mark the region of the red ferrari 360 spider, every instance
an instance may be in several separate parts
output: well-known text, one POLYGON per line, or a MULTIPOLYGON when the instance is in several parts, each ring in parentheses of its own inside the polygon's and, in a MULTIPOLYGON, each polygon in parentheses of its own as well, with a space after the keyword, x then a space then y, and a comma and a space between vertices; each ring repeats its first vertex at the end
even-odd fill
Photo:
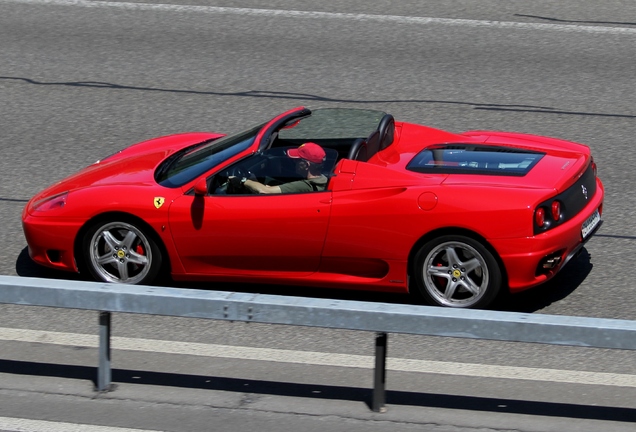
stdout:
POLYGON ((558 139, 514 133, 473 131, 457 134, 395 120, 390 114, 369 110, 336 108, 311 110, 300 107, 236 134, 190 133, 162 137, 136 144, 93 164, 37 194, 23 210, 23 226, 32 259, 42 265, 86 274, 99 281, 148 285, 159 277, 171 276, 173 280, 228 281, 419 293, 430 304, 463 308, 484 308, 503 290, 517 292, 548 281, 573 257, 600 226, 604 191, 588 146, 558 139), (320 170, 315 174, 324 180, 321 188, 311 187, 305 192, 287 193, 284 184, 305 180, 297 166, 302 162, 320 170), (254 193, 256 183, 277 193, 254 193), (315 143, 303 153, 298 146, 308 142, 315 143))

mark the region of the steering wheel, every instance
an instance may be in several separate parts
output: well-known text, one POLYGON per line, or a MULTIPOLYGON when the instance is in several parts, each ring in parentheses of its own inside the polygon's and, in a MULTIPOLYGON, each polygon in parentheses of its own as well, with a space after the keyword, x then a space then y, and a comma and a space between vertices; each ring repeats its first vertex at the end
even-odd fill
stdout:
POLYGON ((242 167, 235 167, 227 172, 227 194, 254 194, 258 192, 244 186, 243 184, 237 185, 230 181, 230 177, 253 179, 256 177, 253 174, 246 170, 242 167))

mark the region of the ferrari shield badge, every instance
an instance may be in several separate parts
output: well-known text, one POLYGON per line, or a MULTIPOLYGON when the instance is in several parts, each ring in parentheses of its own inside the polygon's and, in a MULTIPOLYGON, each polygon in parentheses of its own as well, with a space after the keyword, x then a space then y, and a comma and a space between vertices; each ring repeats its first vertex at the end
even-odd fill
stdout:
POLYGON ((165 200, 165 198, 163 197, 155 197, 154 200, 154 206, 158 209, 164 204, 165 200))

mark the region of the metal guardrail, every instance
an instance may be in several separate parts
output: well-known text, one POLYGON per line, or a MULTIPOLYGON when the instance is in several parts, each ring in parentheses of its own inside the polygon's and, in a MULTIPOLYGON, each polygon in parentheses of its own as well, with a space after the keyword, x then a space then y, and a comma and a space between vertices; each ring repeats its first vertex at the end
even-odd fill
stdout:
POLYGON ((107 391, 111 388, 110 340, 112 312, 145 314, 343 329, 376 332, 374 383, 372 409, 377 412, 384 410, 386 387, 386 350, 389 332, 421 335, 538 343, 548 344, 636 350, 636 321, 475 310, 462 310, 423 306, 309 298, 189 289, 126 285, 6 276, 0 276, 0 303, 91 310, 99 311, 99 357, 97 391, 107 391))

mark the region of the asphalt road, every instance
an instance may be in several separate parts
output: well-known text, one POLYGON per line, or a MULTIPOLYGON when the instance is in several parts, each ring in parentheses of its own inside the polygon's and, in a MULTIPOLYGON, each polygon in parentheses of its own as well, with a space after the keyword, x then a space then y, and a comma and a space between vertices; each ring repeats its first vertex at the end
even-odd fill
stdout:
MULTIPOLYGON (((636 156, 632 141, 636 133, 636 77, 633 72, 636 55, 636 3, 617 1, 452 1, 172 1, 168 3, 0 0, 0 220, 0 275, 62 277, 33 266, 27 259, 19 215, 27 200, 45 186, 128 145, 147 138, 183 131, 236 131, 295 106, 322 107, 345 106, 383 109, 398 118, 448 130, 495 129, 554 136, 587 144, 591 147, 606 189, 603 226, 580 257, 549 284, 503 301, 496 308, 513 311, 628 319, 636 319, 636 303, 631 275, 635 253, 636 156)), ((485 374, 460 378, 415 371, 394 374, 391 417, 356 416, 364 397, 352 391, 345 398, 312 396, 312 385, 324 386, 320 391, 337 393, 340 385, 356 389, 370 386, 369 370, 256 361, 193 358, 183 354, 120 352, 113 366, 126 371, 148 370, 169 375, 143 386, 124 378, 119 389, 90 407, 93 396, 81 371, 65 370, 35 378, 18 373, 25 361, 43 365, 94 365, 92 349, 32 343, 6 336, 0 356, 0 399, 26 398, 24 404, 0 403, 0 416, 169 430, 198 430, 207 420, 191 412, 211 405, 233 430, 280 425, 277 415, 286 416, 290 430, 336 429, 351 420, 361 430, 381 430, 388 420, 397 429, 427 424, 430 430, 485 427, 503 430, 514 424, 522 430, 567 430, 580 422, 588 427, 603 419, 605 431, 626 426, 624 418, 634 418, 635 387, 546 381, 494 379, 485 374), (148 421, 128 414, 123 399, 158 410, 167 403, 177 419, 189 412, 193 424, 148 421), (233 381, 204 393, 197 385, 170 386, 188 374, 232 377, 233 381), (255 393, 263 405, 250 406, 237 388, 242 378, 265 386, 255 393), (497 410, 498 401, 530 401, 523 408, 502 413, 497 410), (425 381, 429 397, 413 405, 398 402, 421 390, 425 381), (306 385, 299 390, 275 384, 280 381, 306 385), (258 418, 272 415, 272 423, 258 418), (531 416, 527 424, 518 419, 531 416)), ((521 366, 549 375, 552 370, 618 374, 628 380, 636 374, 634 354, 626 352, 394 336, 388 353, 396 358, 506 367, 521 366)), ((205 322, 152 317, 117 316, 116 335, 124 337, 371 356, 371 334, 205 322)), ((96 317, 90 313, 4 306, 0 306, 0 328, 42 330, 74 334, 96 333, 96 317)), ((269 293, 409 302, 403 297, 271 287, 269 293)), ((229 286, 233 289, 262 290, 266 288, 229 286)))

